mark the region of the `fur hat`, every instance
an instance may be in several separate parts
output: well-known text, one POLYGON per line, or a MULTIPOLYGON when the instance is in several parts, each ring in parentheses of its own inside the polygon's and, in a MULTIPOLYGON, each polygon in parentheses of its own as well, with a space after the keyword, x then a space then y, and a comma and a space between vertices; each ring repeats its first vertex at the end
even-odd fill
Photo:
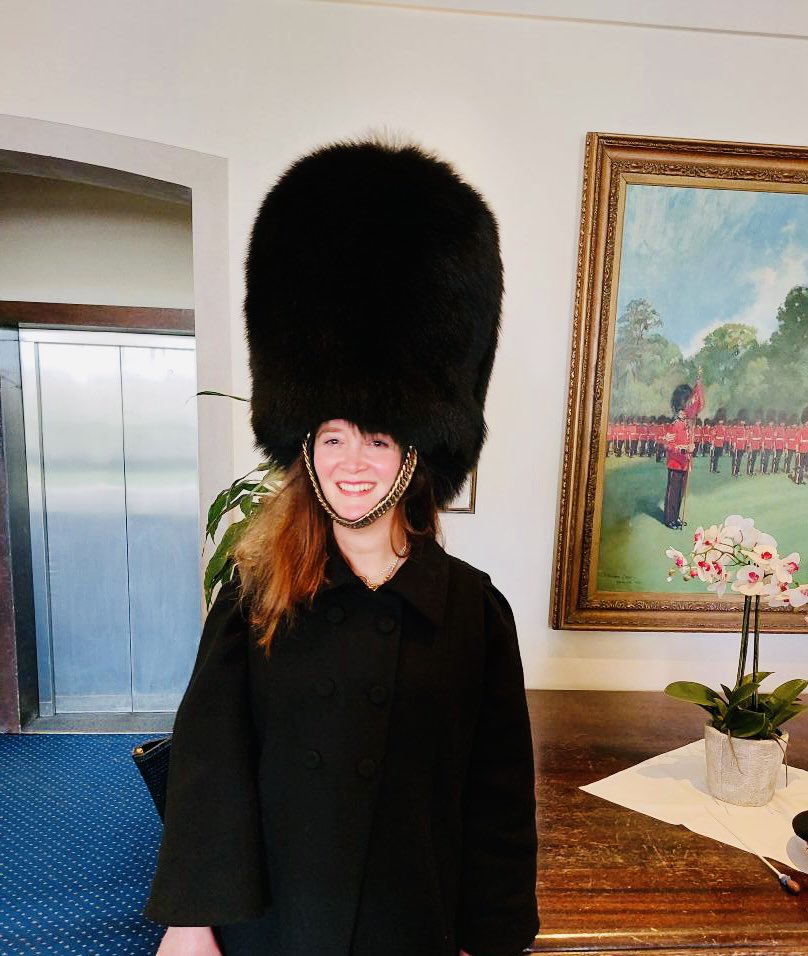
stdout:
POLYGON ((671 407, 674 414, 685 409, 692 395, 693 391, 692 387, 687 384, 679 384, 673 391, 671 399, 671 407))
POLYGON ((497 342, 502 292, 502 274, 496 221, 481 196, 446 163, 416 147, 370 141, 327 145, 295 162, 268 193, 255 220, 247 259, 245 311, 252 380, 252 426, 260 448, 285 468, 298 456, 303 438, 326 419, 347 419, 366 431, 389 432, 403 447, 413 444, 432 475, 439 506, 447 504, 476 462, 486 434, 483 409, 497 342))

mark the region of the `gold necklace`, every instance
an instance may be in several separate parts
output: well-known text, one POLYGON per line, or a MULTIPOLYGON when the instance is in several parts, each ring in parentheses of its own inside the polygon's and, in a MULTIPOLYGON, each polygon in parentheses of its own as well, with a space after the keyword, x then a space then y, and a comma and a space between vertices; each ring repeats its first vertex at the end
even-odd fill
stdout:
POLYGON ((377 582, 371 582, 365 575, 357 575, 371 591, 375 591, 390 579, 401 561, 408 555, 410 548, 409 542, 407 543, 402 553, 396 555, 394 559, 381 573, 383 578, 377 582))

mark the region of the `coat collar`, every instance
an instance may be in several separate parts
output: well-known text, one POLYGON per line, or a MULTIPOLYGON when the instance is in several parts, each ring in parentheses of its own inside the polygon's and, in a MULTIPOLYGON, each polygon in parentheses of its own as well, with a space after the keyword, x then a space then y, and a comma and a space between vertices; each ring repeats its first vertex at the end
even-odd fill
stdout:
MULTIPOLYGON (((449 558, 443 548, 433 538, 414 542, 411 554, 391 579, 379 588, 377 594, 396 592, 437 627, 443 623, 448 590, 449 558)), ((329 534, 327 543, 328 559, 326 567, 326 580, 322 587, 323 591, 332 590, 350 584, 365 586, 353 572, 334 541, 333 535, 329 534)))

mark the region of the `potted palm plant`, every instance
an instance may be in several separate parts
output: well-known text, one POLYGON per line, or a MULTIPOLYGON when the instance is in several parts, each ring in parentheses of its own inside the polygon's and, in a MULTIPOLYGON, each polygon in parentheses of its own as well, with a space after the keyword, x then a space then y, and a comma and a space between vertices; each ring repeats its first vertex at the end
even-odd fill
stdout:
MULTIPOLYGON (((209 539, 214 545, 214 551, 206 564, 203 582, 207 609, 209 610, 213 593, 218 583, 224 583, 232 578, 234 570, 233 552, 252 515, 264 497, 277 493, 282 483, 283 472, 273 461, 262 461, 246 474, 235 480, 229 487, 222 490, 210 506, 207 515, 205 544, 209 539), (237 519, 228 525, 217 545, 215 538, 222 521, 231 512, 235 513, 237 519)), ((249 402, 246 398, 209 389, 195 393, 199 395, 225 397, 242 402, 249 402)))
POLYGON ((715 797, 735 805, 757 806, 769 803, 774 793, 778 773, 785 756, 789 736, 781 727, 808 708, 800 699, 808 680, 794 678, 766 692, 760 686, 773 672, 760 671, 760 606, 798 608, 808 604, 808 585, 800 586, 794 576, 799 570, 800 554, 779 555, 776 539, 756 528, 753 519, 730 514, 722 524, 695 530, 693 550, 687 555, 671 547, 665 553, 673 562, 668 581, 678 574, 686 581, 699 581, 707 585, 707 589, 722 597, 728 589, 744 596, 739 657, 734 686, 722 684, 720 692, 697 682, 677 681, 664 688, 669 696, 695 704, 707 712, 709 719, 704 729, 708 788, 715 797), (751 636, 751 670, 747 671, 751 636))

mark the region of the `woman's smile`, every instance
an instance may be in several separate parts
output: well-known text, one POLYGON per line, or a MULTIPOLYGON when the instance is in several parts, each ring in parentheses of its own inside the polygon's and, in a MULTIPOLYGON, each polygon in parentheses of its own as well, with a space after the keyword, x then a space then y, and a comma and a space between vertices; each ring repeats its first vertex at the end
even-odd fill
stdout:
POLYGON ((372 491, 375 486, 375 482, 360 482, 338 481, 337 486, 342 493, 353 497, 365 495, 372 491))

